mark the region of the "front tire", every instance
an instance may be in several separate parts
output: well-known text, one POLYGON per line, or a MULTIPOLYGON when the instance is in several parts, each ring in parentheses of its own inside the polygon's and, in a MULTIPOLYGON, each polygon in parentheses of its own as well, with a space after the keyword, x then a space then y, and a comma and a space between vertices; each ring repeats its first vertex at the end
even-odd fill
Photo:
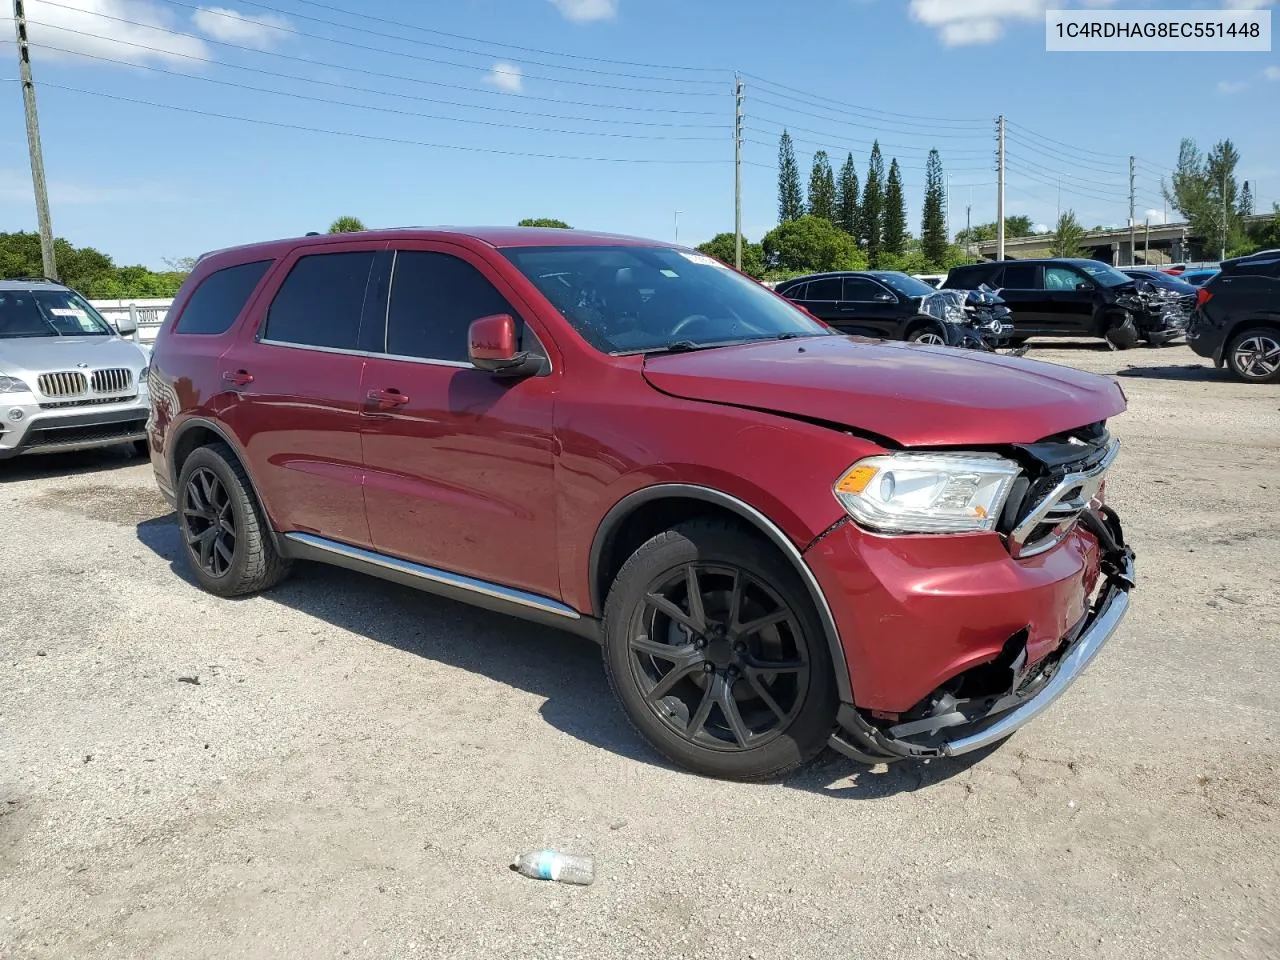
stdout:
POLYGON ((604 664, 610 684, 632 724, 665 758, 700 775, 738 780, 776 779, 804 764, 822 750, 834 726, 837 701, 832 664, 821 625, 808 593, 794 570, 769 544, 732 523, 705 520, 686 522, 647 541, 628 559, 612 585, 605 608, 604 664))
POLYGON ((920 325, 913 329, 907 337, 908 342, 939 346, 949 346, 948 340, 941 329, 932 323, 920 325))
POLYGON ((1225 353, 1226 362, 1234 375, 1243 382, 1264 384, 1280 383, 1280 330, 1263 327, 1249 328, 1233 337, 1225 353))
POLYGON ((1114 324, 1107 329, 1104 336, 1113 349, 1120 350, 1130 349, 1139 342, 1139 334, 1131 316, 1126 315, 1121 322, 1114 324))
POLYGON ((283 580, 291 570, 291 562, 277 552, 264 516, 257 503, 246 473, 230 448, 225 444, 217 443, 194 450, 183 464, 177 485, 179 520, 187 556, 199 585, 208 592, 224 597, 237 597, 268 589, 283 580))

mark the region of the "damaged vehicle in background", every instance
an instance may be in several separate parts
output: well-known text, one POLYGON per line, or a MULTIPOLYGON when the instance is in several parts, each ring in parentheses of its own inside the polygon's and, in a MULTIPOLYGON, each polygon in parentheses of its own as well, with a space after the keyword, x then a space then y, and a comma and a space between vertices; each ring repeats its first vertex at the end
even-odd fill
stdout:
POLYGON ((1013 344, 1020 344, 1032 337, 1097 337, 1105 340, 1115 349, 1127 349, 1143 341, 1153 346, 1165 345, 1184 335, 1192 304, 1189 300, 1164 296, 1152 283, 1133 279, 1108 264, 1089 259, 1048 259, 996 261, 953 267, 942 289, 970 289, 985 284, 995 289, 1013 314, 1013 344))
POLYGON ((956 291, 940 291, 907 274, 895 271, 849 271, 807 275, 791 279, 776 286, 776 291, 840 333, 929 344, 990 350, 1007 343, 1013 329, 1008 310, 991 289, 974 296, 956 297, 956 291))

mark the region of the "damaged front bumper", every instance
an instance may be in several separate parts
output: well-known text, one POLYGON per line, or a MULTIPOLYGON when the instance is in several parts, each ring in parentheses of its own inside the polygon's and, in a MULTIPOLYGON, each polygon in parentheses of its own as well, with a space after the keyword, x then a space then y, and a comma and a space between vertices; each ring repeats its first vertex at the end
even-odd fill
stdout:
POLYGON ((944 696, 934 700, 935 709, 927 716, 886 727, 851 704, 842 704, 837 717, 839 728, 830 737, 829 746, 852 759, 873 764, 909 758, 955 757, 999 743, 1046 710, 1084 672, 1118 628, 1130 605, 1129 593, 1134 586, 1134 553, 1124 542, 1123 533, 1115 513, 1105 506, 1082 514, 1079 523, 1099 541, 1102 580, 1091 606, 1054 652, 1028 668, 1015 653, 1008 664, 1011 680, 1006 691, 977 700, 955 701, 944 696))

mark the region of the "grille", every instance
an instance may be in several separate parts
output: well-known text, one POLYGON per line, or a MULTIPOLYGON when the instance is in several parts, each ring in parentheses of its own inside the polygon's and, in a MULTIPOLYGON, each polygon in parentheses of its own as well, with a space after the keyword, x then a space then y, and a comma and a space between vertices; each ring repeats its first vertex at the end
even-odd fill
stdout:
POLYGON ((122 393, 131 389, 133 380, 132 372, 126 368, 114 368, 93 371, 91 381, 93 390, 97 393, 122 393))
POLYGON ((37 382, 42 393, 49 397, 72 397, 81 395, 87 392, 88 380, 83 373, 68 371, 40 375, 37 382))
POLYGON ((1113 439, 1099 456, 1089 456, 1067 467, 1065 472, 1058 474, 1036 486, 1047 489, 1042 493, 1034 487, 1028 500, 1032 505, 1022 515, 1009 537, 1010 550, 1014 557, 1028 557, 1047 551, 1060 542, 1070 533, 1080 515, 1098 494, 1108 470, 1119 452, 1119 441, 1113 439))
POLYGON ((144 435, 146 422, 144 418, 116 423, 66 428, 43 428, 31 430, 23 449, 37 449, 72 444, 120 441, 138 438, 144 435))
POLYGON ((43 402, 39 403, 40 409, 61 409, 116 404, 137 398, 136 392, 124 396, 104 397, 88 397, 70 400, 43 402))

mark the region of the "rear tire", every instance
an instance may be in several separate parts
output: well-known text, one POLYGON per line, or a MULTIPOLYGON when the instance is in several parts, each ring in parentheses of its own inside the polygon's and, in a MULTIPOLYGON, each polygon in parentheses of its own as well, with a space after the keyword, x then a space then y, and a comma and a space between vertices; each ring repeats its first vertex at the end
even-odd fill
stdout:
POLYGON ((1247 329, 1233 337, 1225 353, 1226 362, 1234 376, 1244 382, 1260 384, 1280 383, 1280 330, 1264 327, 1256 327, 1247 329))
POLYGON ((291 570, 292 563, 277 552, 265 516, 257 503, 246 473, 230 448, 221 442, 193 450, 183 464, 177 485, 178 519, 186 554, 198 584, 207 591, 221 597, 237 597, 268 589, 283 580, 291 570))
POLYGON ((635 729, 667 759, 700 775, 738 780, 776 779, 796 769, 821 752, 834 728, 837 702, 833 668, 822 627, 807 590, 789 564, 766 542, 728 521, 698 520, 683 523, 648 540, 626 561, 610 590, 605 609, 604 665, 611 687, 635 729))

